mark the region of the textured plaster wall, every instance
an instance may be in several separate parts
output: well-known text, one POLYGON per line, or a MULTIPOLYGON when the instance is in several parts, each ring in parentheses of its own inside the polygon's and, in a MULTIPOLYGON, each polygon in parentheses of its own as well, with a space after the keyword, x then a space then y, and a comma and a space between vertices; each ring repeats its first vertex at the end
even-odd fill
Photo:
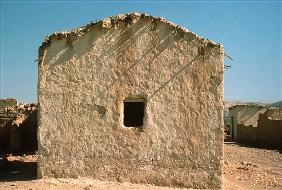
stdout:
POLYGON ((39 177, 68 177, 89 176, 102 180, 125 181, 135 183, 147 183, 165 186, 176 186, 200 188, 220 188, 222 184, 221 162, 223 151, 223 47, 198 37, 194 34, 161 19, 156 19, 149 16, 126 15, 104 20, 90 26, 85 33, 81 34, 81 28, 63 37, 51 37, 51 42, 40 48, 39 79, 39 152, 38 173, 39 177), (145 98, 144 124, 142 128, 127 128, 123 126, 123 100, 129 98, 145 98))

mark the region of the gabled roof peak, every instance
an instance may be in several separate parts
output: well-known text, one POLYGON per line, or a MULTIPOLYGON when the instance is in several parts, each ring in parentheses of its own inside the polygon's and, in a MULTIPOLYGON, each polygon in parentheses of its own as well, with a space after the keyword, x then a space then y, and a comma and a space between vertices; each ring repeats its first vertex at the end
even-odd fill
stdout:
POLYGON ((204 43, 209 45, 211 46, 215 46, 219 47, 222 46, 222 45, 201 37, 185 28, 172 22, 166 20, 165 18, 152 16, 146 13, 140 13, 134 12, 132 13, 120 14, 102 19, 95 22, 92 22, 84 26, 68 31, 56 32, 46 37, 42 44, 39 48, 39 59, 42 54, 44 49, 49 46, 54 41, 70 37, 71 39, 75 39, 85 34, 91 30, 92 30, 94 26, 100 25, 103 28, 109 28, 114 27, 120 23, 120 22, 124 22, 129 25, 137 22, 141 19, 152 19, 152 21, 157 21, 162 22, 168 25, 174 29, 181 33, 188 33, 193 35, 204 43))

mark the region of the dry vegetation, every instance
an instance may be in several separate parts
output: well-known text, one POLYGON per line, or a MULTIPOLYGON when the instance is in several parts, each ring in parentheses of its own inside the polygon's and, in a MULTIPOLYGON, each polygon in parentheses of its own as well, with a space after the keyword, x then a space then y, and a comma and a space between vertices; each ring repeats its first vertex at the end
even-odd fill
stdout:
MULTIPOLYGON (((228 144, 225 144, 224 149, 225 153, 224 160, 224 184, 226 190, 233 190, 238 189, 246 190, 271 189, 275 190, 282 189, 282 155, 276 150, 272 150, 248 147, 241 146, 232 143, 228 144)), ((36 180, 36 164, 37 158, 34 154, 27 156, 15 156, 9 157, 9 165, 1 169, 0 174, 0 189, 6 190, 15 189, 28 189, 32 190, 41 189, 54 189, 58 190, 71 189, 91 190, 114 189, 118 190, 135 189, 155 189, 166 190, 175 188, 151 186, 150 185, 110 182, 105 182, 86 178, 74 179, 52 179, 36 180)))

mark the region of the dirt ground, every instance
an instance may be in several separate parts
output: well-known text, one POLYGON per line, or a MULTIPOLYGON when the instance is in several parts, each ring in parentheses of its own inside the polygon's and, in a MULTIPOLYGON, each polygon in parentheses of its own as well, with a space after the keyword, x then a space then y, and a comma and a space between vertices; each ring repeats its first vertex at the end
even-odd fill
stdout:
MULTIPOLYGON (((267 189, 275 190, 282 189, 282 155, 280 151, 258 148, 248 147, 231 143, 225 143, 224 148, 224 189, 229 190, 252 190, 267 189)), ((127 190, 132 189, 141 190, 171 190, 177 188, 162 187, 140 184, 121 183, 113 182, 106 182, 87 178, 71 179, 43 179, 37 180, 36 175, 37 155, 29 155, 27 156, 12 156, 8 158, 8 164, 0 169, 0 190, 10 190, 14 189, 35 190, 47 189, 62 190, 76 189, 81 190, 104 190, 108 189, 121 190, 127 190)))
POLYGON ((224 176, 224 183, 225 189, 230 190, 257 190, 261 189, 274 190, 282 190, 282 152, 277 150, 273 150, 261 148, 248 147, 231 143, 227 144, 227 142, 224 146, 224 168, 223 172, 224 176))

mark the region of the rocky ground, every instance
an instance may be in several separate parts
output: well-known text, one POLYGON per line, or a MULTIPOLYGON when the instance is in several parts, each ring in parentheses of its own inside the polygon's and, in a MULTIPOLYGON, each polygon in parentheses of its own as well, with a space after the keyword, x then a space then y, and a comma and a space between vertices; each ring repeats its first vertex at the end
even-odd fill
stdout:
MULTIPOLYGON (((224 146, 224 189, 229 190, 248 190, 271 189, 275 190, 282 189, 282 155, 280 151, 260 148, 255 148, 243 146, 232 143, 226 143, 224 146)), ((37 155, 29 155, 27 156, 11 156, 8 158, 9 164, 0 170, 0 190, 25 189, 31 190, 42 189, 67 190, 71 189, 92 190, 102 190, 106 189, 125 190, 134 189, 139 190, 143 189, 152 190, 169 190, 175 188, 153 186, 149 185, 111 182, 105 182, 87 178, 73 179, 52 179, 36 180, 36 173, 37 155)))
POLYGON ((260 189, 275 190, 282 189, 282 151, 273 150, 262 148, 258 148, 242 146, 230 143, 224 145, 224 177, 225 189, 232 190, 238 189, 247 190, 256 190, 260 189))

